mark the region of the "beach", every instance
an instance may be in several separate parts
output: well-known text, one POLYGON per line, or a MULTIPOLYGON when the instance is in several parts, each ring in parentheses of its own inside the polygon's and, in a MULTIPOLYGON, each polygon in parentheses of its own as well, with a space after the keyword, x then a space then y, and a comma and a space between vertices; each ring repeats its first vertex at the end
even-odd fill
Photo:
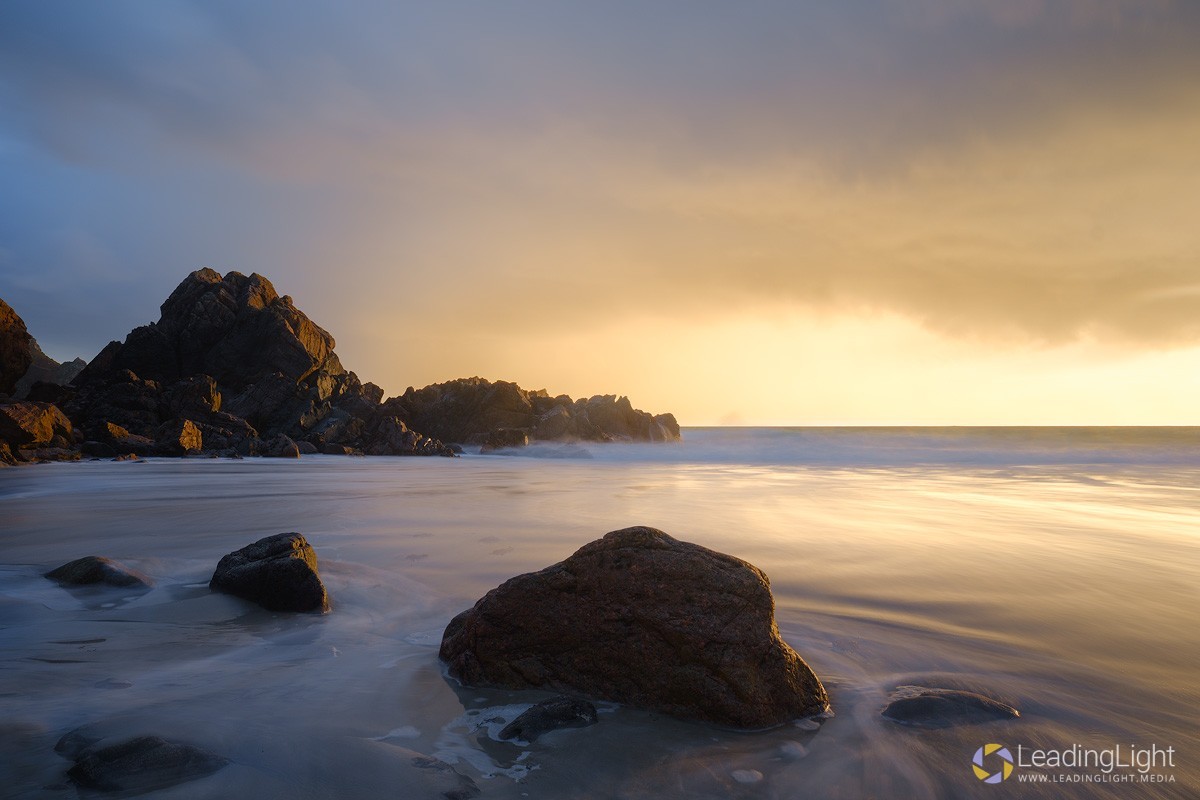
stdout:
POLYGON ((74 796, 54 743, 84 724, 191 741, 230 760, 208 777, 156 793, 155 797, 407 797, 388 764, 408 751, 441 759, 477 785, 483 798, 929 797, 1192 797, 1200 793, 1194 711, 1200 703, 1200 638, 1195 621, 1200 591, 1200 429, 691 429, 676 444, 535 446, 521 454, 436 459, 305 456, 297 460, 195 458, 43 464, 0 471, 0 696, 0 784, 6 797, 74 796), (496 723, 548 694, 462 687, 445 676, 436 654, 447 621, 507 578, 555 563, 611 530, 642 524, 749 561, 770 576, 780 633, 826 683, 835 714, 760 732, 734 732, 601 702, 598 725, 551 733, 529 746, 498 741, 496 723), (327 615, 273 613, 207 588, 220 557, 265 535, 300 531, 315 547, 333 610, 327 615), (1173 747, 1174 766, 1052 769, 1018 764, 1004 787, 983 786, 972 772, 972 753, 993 741, 1013 751, 1173 747), (899 725, 879 715, 896 688, 909 685, 973 690, 1018 707, 1020 719, 935 729, 899 725), (64 589, 41 576, 52 567, 92 553, 116 559, 154 578, 152 590, 64 589))

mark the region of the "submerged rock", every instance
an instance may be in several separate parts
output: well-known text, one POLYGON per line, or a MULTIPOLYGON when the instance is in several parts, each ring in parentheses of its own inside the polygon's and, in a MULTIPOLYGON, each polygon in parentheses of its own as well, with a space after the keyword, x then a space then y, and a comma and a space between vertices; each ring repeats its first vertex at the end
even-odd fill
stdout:
POLYGON ((466 684, 568 691, 660 711, 678 717, 749 729, 766 727, 828 710, 828 695, 810 667, 779 637, 768 579, 759 569, 739 559, 676 539, 653 528, 635 527, 609 533, 556 565, 508 580, 450 622, 443 635, 440 657, 448 663, 449 674, 466 684))
POLYGON ((592 703, 585 700, 564 695, 541 701, 520 715, 499 732, 499 738, 505 740, 515 739, 530 742, 534 741, 543 734, 558 729, 570 727, 583 727, 596 724, 598 720, 596 707, 592 703))
POLYGON ((49 572, 45 573, 45 577, 66 585, 87 585, 101 583, 122 587, 140 586, 148 588, 153 585, 152 579, 140 572, 110 559, 97 556, 87 556, 67 563, 49 572))
POLYGON ((62 738, 55 750, 76 762, 66 773, 79 786, 92 790, 137 794, 164 789, 211 774, 225 766, 229 760, 190 744, 170 741, 157 736, 141 736, 106 746, 102 746, 72 732, 62 738))
POLYGON ((1015 718, 1020 717, 1020 712, 1012 706, 973 692, 951 689, 910 686, 898 687, 893 700, 881 711, 884 717, 895 722, 916 727, 941 728, 1015 718))
POLYGON ((225 556, 220 561, 210 582, 210 588, 250 600, 270 610, 306 612, 310 611, 327 612, 330 607, 327 593, 318 573, 317 555, 302 534, 291 532, 269 536, 225 556))

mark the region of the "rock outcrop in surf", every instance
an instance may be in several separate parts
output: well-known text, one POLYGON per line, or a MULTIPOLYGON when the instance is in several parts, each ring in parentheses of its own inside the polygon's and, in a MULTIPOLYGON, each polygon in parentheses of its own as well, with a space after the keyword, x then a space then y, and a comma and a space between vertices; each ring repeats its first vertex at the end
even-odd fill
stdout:
POLYGON ((628 398, 609 395, 577 400, 540 390, 528 391, 512 383, 469 378, 409 390, 384 402, 384 390, 345 369, 335 350, 335 337, 304 314, 263 275, 204 269, 189 274, 162 304, 158 321, 133 329, 122 342, 112 341, 84 368, 79 361, 61 365, 44 355, 12 308, 0 304, 0 386, 6 393, 17 390, 61 408, 74 426, 73 439, 56 444, 11 441, 0 432, 0 459, 13 463, 69 452, 94 456, 211 454, 297 457, 305 453, 455 456, 455 444, 502 443, 500 450, 533 440, 584 441, 671 441, 679 439, 679 426, 671 414, 653 415, 633 408, 628 398), (44 449, 43 455, 22 451, 44 449))

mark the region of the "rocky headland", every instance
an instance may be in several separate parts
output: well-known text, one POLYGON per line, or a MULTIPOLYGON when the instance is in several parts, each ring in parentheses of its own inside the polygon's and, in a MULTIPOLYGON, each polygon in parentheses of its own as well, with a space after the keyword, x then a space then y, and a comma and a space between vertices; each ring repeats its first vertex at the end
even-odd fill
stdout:
POLYGON ((608 395, 577 399, 474 377, 408 390, 385 401, 383 389, 345 369, 336 353, 334 336, 311 320, 261 274, 221 273, 206 268, 191 273, 162 304, 158 321, 133 329, 122 342, 112 341, 85 366, 80 359, 61 365, 44 355, 16 312, 0 299, 0 463, 137 455, 174 456, 194 455, 298 457, 305 454, 418 455, 454 456, 464 445, 479 446, 486 452, 521 447, 531 442, 676 441, 681 434, 672 414, 653 415, 633 408, 628 398, 608 395))

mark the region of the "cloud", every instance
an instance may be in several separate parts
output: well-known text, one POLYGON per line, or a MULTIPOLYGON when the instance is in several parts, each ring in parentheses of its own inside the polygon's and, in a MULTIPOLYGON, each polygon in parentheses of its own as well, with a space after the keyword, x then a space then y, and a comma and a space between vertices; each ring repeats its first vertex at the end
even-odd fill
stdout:
MULTIPOLYGON (((1200 246, 1190 215, 1200 205, 1200 9, 1191 4, 1131 0, 877 1, 838 4, 379 4, 114 3, 73 7, 11 1, 0 11, 0 291, 43 328, 69 329, 78 319, 105 330, 92 334, 101 343, 154 316, 153 309, 187 271, 205 265, 269 275, 342 340, 368 353, 376 342, 411 341, 396 329, 451 324, 444 346, 469 351, 492 338, 528 340, 556 326, 595 327, 619 317, 695 320, 778 302, 816 311, 877 309, 916 318, 932 331, 990 341, 1094 336, 1154 347, 1195 340, 1200 246), (48 274, 54 291, 30 289, 48 274)), ((82 323, 62 347, 86 347, 82 323)))

